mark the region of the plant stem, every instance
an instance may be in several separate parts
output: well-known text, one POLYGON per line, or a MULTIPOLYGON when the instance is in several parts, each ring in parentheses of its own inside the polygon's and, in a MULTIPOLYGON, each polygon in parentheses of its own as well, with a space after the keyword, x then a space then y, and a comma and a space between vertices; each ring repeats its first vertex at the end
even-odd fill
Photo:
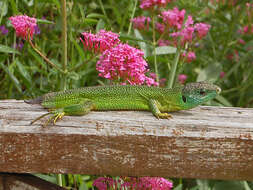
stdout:
POLYGON ((107 21, 110 26, 111 29, 112 27, 112 25, 109 18, 108 17, 105 11, 103 4, 101 0, 98 0, 100 6, 104 15, 105 16, 107 21))
POLYGON ((62 73, 66 74, 65 73, 60 67, 59 67, 52 62, 41 52, 37 49, 30 39, 28 39, 28 41, 31 46, 44 60, 49 64, 54 67, 62 73))
POLYGON ((177 67, 179 61, 181 50, 180 46, 178 44, 176 54, 174 60, 172 64, 172 67, 170 71, 168 84, 168 88, 172 88, 174 83, 175 76, 177 67))
POLYGON ((57 174, 57 184, 62 187, 63 185, 62 178, 62 174, 57 174))
POLYGON ((131 20, 132 20, 135 14, 136 9, 137 5, 137 0, 134 0, 134 7, 131 15, 130 22, 128 29, 127 35, 131 35, 130 34, 132 28, 132 24, 131 20))
POLYGON ((71 72, 77 70, 82 66, 88 63, 98 57, 100 56, 98 54, 97 56, 93 56, 85 61, 85 62, 75 65, 76 66, 72 68, 68 71, 71 72))
POLYGON ((66 77, 67 69, 67 17, 66 4, 66 0, 61 0, 62 7, 61 11, 62 19, 62 43, 63 47, 62 52, 63 57, 62 58, 62 64, 64 72, 63 76, 62 85, 62 89, 65 90, 66 90, 67 86, 67 75, 66 77))
POLYGON ((155 15, 153 10, 152 15, 152 27, 153 41, 154 57, 154 64, 156 77, 156 81, 159 85, 159 75, 158 71, 157 62, 156 51, 155 51, 157 43, 156 45, 156 40, 155 25, 155 15))

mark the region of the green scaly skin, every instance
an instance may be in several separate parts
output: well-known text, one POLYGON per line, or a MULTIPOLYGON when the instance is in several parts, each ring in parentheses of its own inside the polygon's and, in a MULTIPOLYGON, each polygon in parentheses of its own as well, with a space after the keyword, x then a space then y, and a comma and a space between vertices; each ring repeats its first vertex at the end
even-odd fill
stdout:
MULTIPOLYGON (((176 87, 171 89, 145 86, 127 86, 123 85, 111 86, 103 86, 89 87, 50 93, 44 95, 35 99, 26 101, 28 103, 34 104, 38 103, 51 111, 47 115, 51 113, 54 115, 50 120, 54 118, 54 123, 64 115, 84 115, 88 113, 92 110, 104 111, 109 110, 140 110, 151 111, 156 118, 169 118, 172 116, 166 112, 190 109, 214 98, 221 90, 218 86, 205 82, 197 82, 195 83, 189 83, 181 87, 176 87)), ((39 119, 44 116, 37 118, 39 119)), ((33 121, 34 123, 37 119, 33 121)))

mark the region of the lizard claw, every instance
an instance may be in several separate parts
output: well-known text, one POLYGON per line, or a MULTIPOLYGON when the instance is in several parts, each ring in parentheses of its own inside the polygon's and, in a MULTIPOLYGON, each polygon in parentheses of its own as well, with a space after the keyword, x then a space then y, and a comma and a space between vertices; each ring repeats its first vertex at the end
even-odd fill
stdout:
POLYGON ((62 117, 66 114, 63 112, 59 112, 61 113, 57 113, 55 116, 54 120, 53 121, 54 125, 55 125, 58 119, 62 119, 62 117))

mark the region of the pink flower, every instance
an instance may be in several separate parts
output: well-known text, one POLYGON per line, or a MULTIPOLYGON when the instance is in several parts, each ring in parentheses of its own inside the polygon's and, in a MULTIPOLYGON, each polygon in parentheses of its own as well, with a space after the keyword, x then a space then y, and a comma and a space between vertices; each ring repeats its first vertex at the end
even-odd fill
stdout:
POLYGON ((164 23, 169 25, 170 27, 174 27, 178 29, 181 29, 184 19, 185 11, 184 9, 180 11, 178 11, 180 10, 176 7, 175 6, 173 10, 163 11, 161 16, 163 20, 164 23))
POLYGON ((99 60, 97 63, 96 68, 98 72, 99 70, 99 76, 112 80, 116 80, 122 83, 127 82, 128 84, 135 85, 140 85, 145 83, 145 81, 148 81, 148 84, 154 83, 146 77, 145 74, 148 70, 147 68, 148 66, 146 62, 143 57, 144 53, 140 50, 130 46, 127 44, 122 44, 122 43, 114 47, 113 47, 104 51, 99 60))
POLYGON ((101 53, 110 48, 113 47, 120 42, 119 38, 119 35, 110 31, 100 30, 98 34, 94 34, 86 32, 81 33, 81 35, 80 39, 84 46, 84 48, 95 53, 101 53))
POLYGON ((179 74, 178 77, 178 81, 182 84, 184 84, 187 78, 187 75, 181 74, 179 74))
POLYGON ((194 22, 192 16, 189 15, 185 23, 185 26, 186 28, 192 25, 193 25, 194 22))
POLYGON ((243 28, 243 32, 246 33, 248 33, 249 29, 249 27, 248 26, 244 26, 243 28))
POLYGON ((182 56, 185 57, 186 57, 186 62, 190 63, 191 62, 196 59, 196 56, 194 52, 191 51, 186 54, 186 52, 183 52, 182 56))
POLYGON ((20 41, 17 43, 16 44, 15 48, 20 51, 21 51, 24 45, 25 44, 21 41, 20 41))
POLYGON ((159 86, 162 87, 164 87, 166 83, 167 78, 166 80, 166 78, 161 78, 159 82, 159 86))
POLYGON ((180 33, 180 34, 183 38, 182 41, 183 43, 187 42, 191 42, 193 37, 194 29, 194 28, 189 26, 189 27, 184 28, 180 33))
POLYGON ((95 181, 94 179, 93 186, 94 186, 98 188, 100 190, 107 190, 113 188, 113 189, 117 189, 118 184, 121 184, 123 182, 120 178, 118 181, 113 179, 114 178, 106 177, 101 177, 97 178, 95 181))
POLYGON ((157 83, 155 78, 153 78, 145 77, 145 84, 148 86, 158 86, 159 85, 158 81, 157 83))
POLYGON ((3 35, 7 35, 9 31, 8 30, 3 24, 1 27, 0 25, 0 33, 3 35))
POLYGON ((134 177, 124 177, 117 180, 107 177, 100 177, 95 180, 94 179, 93 186, 94 186, 98 188, 98 190, 119 189, 127 189, 146 190, 171 190, 173 186, 172 182, 160 177, 142 177, 138 178, 134 177))
POLYGON ((220 72, 220 78, 223 78, 225 76, 225 72, 221 71, 223 72, 220 72))
POLYGON ((201 39, 206 36, 211 26, 209 24, 203 23, 196 23, 194 27, 198 34, 198 37, 201 39))
POLYGON ((155 26, 156 30, 160 33, 163 33, 165 30, 165 25, 160 23, 156 23, 155 26))
POLYGON ((12 22, 11 23, 16 31, 17 36, 21 36, 24 39, 26 39, 30 37, 31 41, 33 39, 33 35, 37 26, 36 21, 37 23, 36 18, 29 17, 25 15, 20 15, 16 16, 13 16, 8 19, 12 22))
POLYGON ((192 42, 194 32, 194 28, 190 26, 188 27, 183 29, 182 31, 178 32, 171 33, 170 36, 174 38, 177 38, 181 36, 182 38, 182 44, 184 44, 186 42, 192 42))
POLYGON ((242 39, 240 38, 238 41, 239 44, 245 45, 247 43, 242 39))
POLYGON ((140 8, 145 9, 149 9, 154 7, 155 6, 164 6, 168 3, 172 1, 170 0, 141 0, 140 8))
POLYGON ((150 17, 140 16, 138 17, 134 17, 136 18, 131 19, 132 24, 133 22, 133 27, 139 29, 144 30, 148 30, 149 28, 150 21, 151 21, 150 17))
POLYGON ((145 190, 171 190, 173 186, 172 182, 169 181, 163 178, 159 177, 143 177, 137 178, 131 177, 128 181, 123 183, 121 187, 132 189, 145 190))
POLYGON ((149 74, 150 78, 148 77, 146 77, 146 82, 145 80, 146 85, 151 86, 158 86, 159 84, 160 83, 156 82, 156 74, 152 72, 150 73, 149 74))
POLYGON ((164 40, 162 39, 158 41, 158 46, 166 46, 173 45, 173 42, 172 42, 168 40, 164 40))

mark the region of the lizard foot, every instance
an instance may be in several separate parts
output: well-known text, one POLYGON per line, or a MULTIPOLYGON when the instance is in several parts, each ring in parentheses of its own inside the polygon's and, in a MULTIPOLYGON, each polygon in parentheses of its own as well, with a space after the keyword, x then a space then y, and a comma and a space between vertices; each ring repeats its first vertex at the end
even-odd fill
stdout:
POLYGON ((47 121, 48 122, 46 122, 41 126, 46 127, 53 119, 53 124, 55 125, 57 121, 58 120, 62 118, 65 114, 65 112, 57 112, 57 111, 53 114, 54 115, 50 117, 47 121))
POLYGON ((172 118, 172 115, 167 113, 159 113, 157 116, 158 119, 168 119, 172 118))

